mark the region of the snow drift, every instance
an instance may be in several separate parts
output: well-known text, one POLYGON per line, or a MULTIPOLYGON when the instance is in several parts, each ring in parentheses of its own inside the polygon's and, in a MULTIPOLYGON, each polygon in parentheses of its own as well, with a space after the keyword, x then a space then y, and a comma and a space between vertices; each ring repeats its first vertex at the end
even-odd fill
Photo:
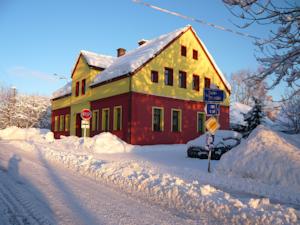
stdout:
POLYGON ((19 128, 14 126, 4 129, 0 130, 0 140, 21 140, 28 141, 32 140, 37 141, 44 141, 50 142, 54 141, 54 137, 53 133, 46 129, 30 128, 19 128))
POLYGON ((300 190, 300 151, 299 146, 293 145, 284 138, 282 134, 275 132, 264 126, 260 125, 251 133, 249 137, 238 146, 227 153, 223 155, 217 168, 217 172, 232 175, 244 178, 254 179, 272 185, 281 185, 295 188, 296 190, 300 190))

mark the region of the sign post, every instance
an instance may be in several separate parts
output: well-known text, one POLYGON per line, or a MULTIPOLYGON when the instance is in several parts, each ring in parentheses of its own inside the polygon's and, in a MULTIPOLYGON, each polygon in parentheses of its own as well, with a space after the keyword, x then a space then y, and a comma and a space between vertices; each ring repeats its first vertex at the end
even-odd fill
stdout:
POLYGON ((211 161, 211 153, 214 146, 214 135, 208 132, 206 135, 206 147, 209 152, 208 157, 208 172, 210 173, 211 171, 210 167, 211 161))
POLYGON ((212 116, 205 122, 205 126, 208 131, 206 134, 206 149, 209 151, 208 156, 208 171, 210 174, 211 170, 211 156, 214 145, 214 135, 219 128, 220 126, 216 117, 214 116, 218 116, 220 113, 220 103, 224 101, 225 97, 225 93, 223 90, 215 89, 204 89, 204 99, 206 103, 205 108, 205 112, 207 116, 212 116))
POLYGON ((84 140, 86 137, 86 129, 90 129, 90 120, 92 116, 91 110, 87 109, 83 109, 81 112, 81 117, 82 119, 81 124, 81 128, 84 129, 84 140))

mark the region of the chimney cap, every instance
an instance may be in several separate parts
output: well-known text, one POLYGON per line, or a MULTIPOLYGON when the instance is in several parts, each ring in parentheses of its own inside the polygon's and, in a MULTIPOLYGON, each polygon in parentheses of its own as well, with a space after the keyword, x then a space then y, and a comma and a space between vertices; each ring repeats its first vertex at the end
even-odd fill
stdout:
POLYGON ((146 43, 147 42, 149 41, 145 39, 142 39, 138 41, 139 46, 140 46, 146 43))

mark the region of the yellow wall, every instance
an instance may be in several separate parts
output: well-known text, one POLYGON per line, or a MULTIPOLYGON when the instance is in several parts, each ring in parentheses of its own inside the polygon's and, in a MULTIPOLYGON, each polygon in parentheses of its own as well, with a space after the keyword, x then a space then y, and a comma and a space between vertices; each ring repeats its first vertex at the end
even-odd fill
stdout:
MULTIPOLYGON (((52 101, 52 110, 66 107, 71 106, 70 125, 70 134, 74 136, 76 132, 75 128, 76 124, 76 114, 81 112, 82 109, 86 108, 90 108, 90 101, 92 101, 120 94, 129 92, 129 77, 114 82, 99 86, 94 88, 90 88, 89 86, 96 75, 102 71, 100 71, 89 67, 83 56, 81 56, 74 71, 72 78, 72 96, 67 97, 52 101), (86 79, 86 90, 85 95, 81 95, 81 83, 83 79, 86 79), (75 96, 76 92, 76 82, 79 81, 79 96, 75 96)), ((89 135, 89 132, 86 133, 89 135)))
POLYGON ((57 100, 53 100, 51 101, 52 105, 52 110, 54 110, 70 106, 71 104, 71 96, 63 98, 57 100))
POLYGON ((185 33, 171 45, 149 63, 136 74, 132 78, 132 90, 136 92, 174 98, 178 99, 199 101, 203 101, 204 78, 206 77, 211 79, 211 83, 218 85, 220 89, 225 90, 227 97, 223 104, 229 105, 229 94, 226 90, 224 85, 206 56, 191 30, 189 30, 185 33), (168 86, 164 84, 164 68, 166 67, 173 68, 173 86, 168 86), (178 73, 181 70, 187 72, 187 89, 179 87, 178 73), (196 91, 192 89, 192 84, 193 74, 200 75, 200 91, 196 91), (152 83, 151 78, 151 70, 155 70, 159 72, 159 78, 158 83, 152 83), (181 56, 181 45, 187 46, 187 57, 181 56), (192 57, 193 49, 198 50, 198 60, 194 60, 192 57))

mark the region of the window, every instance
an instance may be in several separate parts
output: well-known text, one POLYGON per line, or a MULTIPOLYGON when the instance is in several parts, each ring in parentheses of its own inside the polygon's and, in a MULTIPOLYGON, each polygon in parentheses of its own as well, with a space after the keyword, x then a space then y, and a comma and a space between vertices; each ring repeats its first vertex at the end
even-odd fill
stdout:
POLYGON ((181 120, 182 122, 181 114, 181 110, 177 109, 172 109, 171 112, 171 127, 173 132, 180 132, 181 130, 181 120))
POLYGON ((163 131, 163 113, 164 115, 163 111, 163 108, 155 107, 153 107, 152 110, 152 130, 155 131, 163 131))
POLYGON ((179 72, 179 87, 182 88, 186 88, 186 72, 180 71, 179 72))
POLYGON ((55 121, 54 126, 54 131, 58 131, 59 125, 59 117, 57 116, 55 116, 55 120, 54 123, 55 121))
POLYGON ((169 68, 165 68, 165 85, 173 86, 171 85, 173 85, 173 69, 169 68))
POLYGON ((205 85, 204 83, 205 88, 210 88, 210 85, 211 83, 209 78, 205 78, 205 85))
POLYGON ((113 129, 116 130, 121 130, 122 128, 122 106, 118 106, 114 107, 114 120, 113 129))
POLYGON ((109 131, 109 110, 110 112, 109 108, 106 108, 102 109, 102 130, 105 131, 109 131))
POLYGON ((64 115, 60 115, 60 122, 59 131, 64 131, 65 127, 65 123, 64 119, 65 121, 64 115))
POLYGON ((99 110, 93 110, 92 115, 92 131, 98 131, 99 129, 99 110))
POLYGON ((186 56, 187 54, 187 50, 186 46, 181 45, 181 56, 186 56))
POLYGON ((197 132, 204 133, 205 133, 205 113, 203 112, 198 112, 197 115, 197 132))
POLYGON ((193 59, 198 60, 198 51, 194 49, 193 50, 193 59))
POLYGON ((193 75, 193 90, 199 91, 199 76, 197 75, 193 75))
POLYGON ((158 83, 158 71, 151 71, 151 81, 154 83, 158 83))
POLYGON ((70 129, 70 116, 71 115, 67 114, 65 116, 65 131, 69 131, 70 129))
POLYGON ((83 79, 82 82, 81 90, 81 94, 84 95, 86 91, 86 79, 83 79))
POLYGON ((77 81, 76 84, 76 88, 75 95, 78 96, 79 96, 79 81, 77 81))

